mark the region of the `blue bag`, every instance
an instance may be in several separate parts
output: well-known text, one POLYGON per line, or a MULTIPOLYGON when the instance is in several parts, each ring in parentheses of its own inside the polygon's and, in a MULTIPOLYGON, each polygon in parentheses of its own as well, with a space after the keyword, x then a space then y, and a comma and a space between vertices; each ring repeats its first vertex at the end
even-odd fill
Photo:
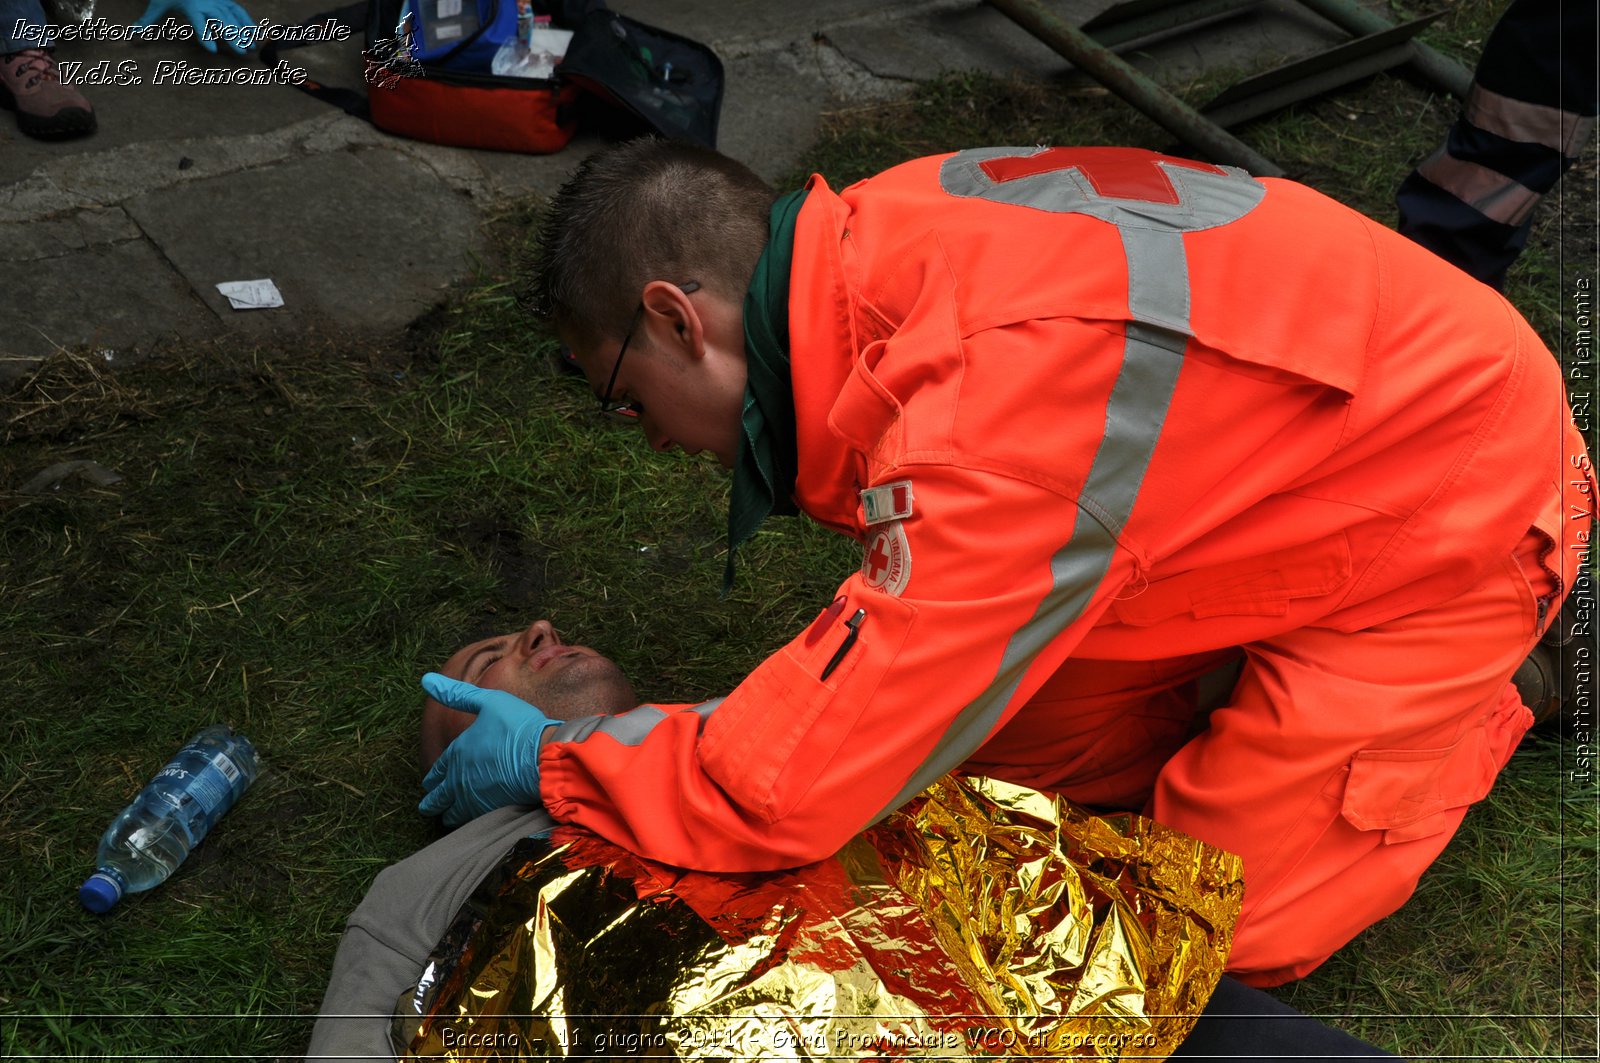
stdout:
POLYGON ((414 19, 416 45, 412 54, 422 63, 437 68, 487 73, 497 51, 504 42, 517 36, 517 0, 406 0, 414 19))

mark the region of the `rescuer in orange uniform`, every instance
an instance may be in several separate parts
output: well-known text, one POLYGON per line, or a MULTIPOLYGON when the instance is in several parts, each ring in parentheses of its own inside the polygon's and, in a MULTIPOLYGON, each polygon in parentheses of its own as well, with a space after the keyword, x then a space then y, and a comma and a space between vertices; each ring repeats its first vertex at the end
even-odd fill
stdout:
POLYGON ((862 562, 812 624, 720 700, 557 724, 510 695, 425 679, 435 698, 480 715, 433 767, 422 808, 457 823, 502 803, 533 802, 659 861, 712 870, 769 869, 817 859, 954 767, 1057 790, 1089 806, 1132 808, 1243 856, 1248 890, 1229 970, 1258 985, 1297 978, 1404 901, 1531 723, 1508 679, 1554 616, 1584 559, 1595 484, 1554 357, 1504 298, 1385 228, 1301 185, 1131 149, 996 147, 916 160, 835 193, 819 178, 782 199, 732 160, 686 146, 634 141, 587 160, 550 207, 541 284, 553 318, 604 404, 633 406, 652 446, 711 451, 735 472, 729 535, 735 547, 768 513, 799 510, 863 543, 862 562), (1197 688, 1232 663, 1238 675, 1207 718, 1197 688))

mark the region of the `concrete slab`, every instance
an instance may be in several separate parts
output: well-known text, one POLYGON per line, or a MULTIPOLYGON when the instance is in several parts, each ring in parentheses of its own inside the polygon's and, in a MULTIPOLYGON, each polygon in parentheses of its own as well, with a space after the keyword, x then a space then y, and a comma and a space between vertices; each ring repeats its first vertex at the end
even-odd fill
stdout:
POLYGON ((403 326, 439 302, 450 285, 471 269, 471 253, 483 248, 477 211, 462 193, 451 190, 432 170, 401 154, 381 148, 303 158, 131 198, 126 210, 228 332, 251 336, 292 324, 337 330, 388 330, 403 326), (271 278, 284 296, 284 310, 234 311, 215 288, 217 282, 271 278))
POLYGON ((791 170, 813 137, 822 111, 840 95, 833 91, 820 70, 807 61, 818 49, 808 40, 784 49, 753 53, 726 60, 728 83, 719 131, 719 149, 740 160, 771 182, 791 170), (772 105, 774 100, 784 100, 784 105, 772 105))
POLYGON ((874 76, 907 85, 951 72, 979 69, 997 73, 1020 72, 1041 78, 1067 65, 1038 40, 991 8, 967 6, 922 11, 894 23, 859 23, 828 28, 827 40, 834 48, 874 76))
POLYGON ((532 195, 546 195, 555 190, 583 157, 607 143, 603 139, 580 132, 562 152, 546 155, 532 155, 495 151, 451 149, 453 154, 472 165, 478 177, 470 191, 477 203, 485 210, 491 212, 502 208, 514 200, 532 195))
POLYGON ((80 251, 142 238, 142 232, 121 208, 79 211, 63 217, 7 226, 0 242, 7 250, 5 258, 18 263, 25 263, 60 257, 80 251))
POLYGON ((978 0, 809 0, 804 4, 774 2, 770 0, 609 0, 608 6, 622 14, 710 44, 725 61, 752 53, 783 49, 826 28, 859 22, 892 21, 932 8, 979 7, 978 0))
MULTIPOLYGON (((996 10, 985 5, 931 5, 893 21, 854 22, 827 29, 827 41, 845 57, 875 77, 906 83, 964 70, 982 70, 1054 81, 1070 74, 1077 80, 1086 79, 1068 61, 996 10)), ((1123 59, 1175 89, 1207 72, 1231 71, 1243 76, 1348 39, 1345 35, 1296 4, 1263 4, 1247 13, 1120 52, 1123 59)), ((1073 24, 1082 25, 1114 5, 1114 0, 1068 0, 1049 7, 1073 24)))
POLYGON ((0 256, 0 292, 5 292, 5 334, 0 356, 0 377, 11 378, 60 347, 121 350, 178 337, 210 336, 218 326, 217 317, 195 298, 188 283, 120 210, 98 212, 85 212, 47 224, 0 224, 0 246, 22 246, 26 257, 0 256))

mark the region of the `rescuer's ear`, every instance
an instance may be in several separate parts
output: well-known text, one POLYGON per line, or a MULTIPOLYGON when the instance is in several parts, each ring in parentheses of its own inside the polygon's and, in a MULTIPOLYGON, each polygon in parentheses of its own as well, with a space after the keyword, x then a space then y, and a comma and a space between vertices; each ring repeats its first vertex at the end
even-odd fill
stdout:
POLYGON ((692 360, 704 358, 706 346, 705 324, 691 294, 699 289, 697 284, 680 284, 657 280, 648 282, 644 287, 641 296, 644 312, 640 327, 648 334, 652 347, 678 354, 692 360))

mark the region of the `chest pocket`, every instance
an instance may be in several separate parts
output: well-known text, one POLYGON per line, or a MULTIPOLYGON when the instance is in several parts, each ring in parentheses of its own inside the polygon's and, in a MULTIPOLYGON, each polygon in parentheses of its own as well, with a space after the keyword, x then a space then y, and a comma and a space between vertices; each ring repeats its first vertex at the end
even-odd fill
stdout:
POLYGON ((1320 597, 1333 593, 1350 581, 1351 557, 1347 539, 1342 532, 1310 544, 1238 561, 1194 570, 1151 581, 1143 591, 1113 602, 1110 613, 1120 622, 1135 627, 1150 627, 1181 616, 1203 619, 1227 616, 1286 616, 1294 599, 1320 597))
MULTIPOLYGON (((871 617, 825 679, 828 663, 844 644, 845 624, 836 621, 809 647, 803 633, 765 661, 716 709, 695 752, 705 770, 734 800, 770 825, 790 814, 821 779, 830 778, 835 792, 859 772, 879 773, 882 742, 872 734, 873 727, 887 727, 897 733, 905 724, 892 712, 865 725, 863 721, 882 681, 895 665, 918 611, 912 604, 892 596, 865 591, 856 575, 840 588, 849 597, 844 609, 867 608, 871 617)), ((811 813, 829 815, 825 808, 811 813)))

